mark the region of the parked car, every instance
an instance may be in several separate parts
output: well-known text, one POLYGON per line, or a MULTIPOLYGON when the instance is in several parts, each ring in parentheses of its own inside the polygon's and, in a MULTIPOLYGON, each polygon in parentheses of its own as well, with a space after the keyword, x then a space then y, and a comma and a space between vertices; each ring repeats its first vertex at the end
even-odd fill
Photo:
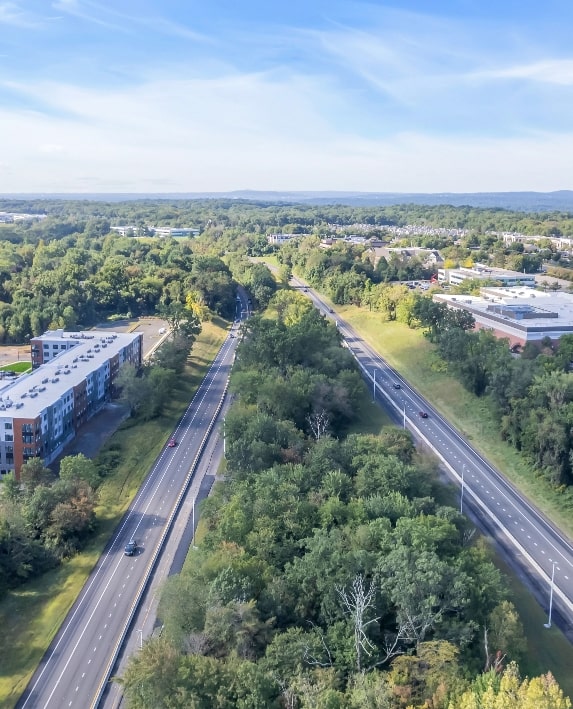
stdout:
POLYGON ((168 443, 168 447, 170 447, 171 448, 176 446, 177 444, 177 442, 175 438, 171 438, 168 443))
POLYGON ((125 547, 124 552, 126 556, 133 556, 136 552, 138 547, 137 543, 135 539, 131 539, 125 547))
POLYGON ((420 417, 424 418, 428 418, 428 413, 424 411, 420 411, 419 413, 420 417))

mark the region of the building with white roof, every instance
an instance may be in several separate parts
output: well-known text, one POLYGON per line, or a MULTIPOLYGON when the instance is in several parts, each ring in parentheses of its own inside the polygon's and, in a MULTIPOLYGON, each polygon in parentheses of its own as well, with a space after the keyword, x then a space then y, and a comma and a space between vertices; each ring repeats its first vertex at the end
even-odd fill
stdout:
POLYGON ((563 334, 573 334, 573 294, 560 292, 543 292, 527 287, 483 287, 480 296, 437 294, 433 296, 433 300, 446 303, 449 307, 461 309, 471 313, 475 320, 477 329, 490 329, 497 337, 509 339, 511 346, 524 345, 528 342, 539 342, 546 337, 557 342, 563 334))
POLYGON ((0 388, 0 475, 13 471, 18 475, 22 464, 32 457, 39 457, 47 465, 55 459, 75 436, 79 428, 97 412, 112 397, 114 380, 123 365, 130 363, 138 367, 142 364, 143 335, 139 333, 124 333, 91 331, 74 333, 55 330, 33 339, 31 345, 34 370, 29 374, 24 375, 0 388))
POLYGON ((452 269, 438 268, 438 283, 445 283, 456 286, 467 280, 472 280, 495 281, 500 283, 505 286, 511 286, 518 285, 535 287, 535 275, 522 273, 506 269, 492 267, 487 265, 477 263, 471 267, 463 267, 452 269))

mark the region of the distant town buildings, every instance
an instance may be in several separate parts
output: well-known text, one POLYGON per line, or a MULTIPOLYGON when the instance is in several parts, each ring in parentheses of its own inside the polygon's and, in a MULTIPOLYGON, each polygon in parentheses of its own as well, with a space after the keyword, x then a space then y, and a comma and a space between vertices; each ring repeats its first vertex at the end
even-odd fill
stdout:
POLYGON ((505 286, 509 286, 518 285, 535 287, 535 275, 522 273, 505 269, 491 267, 484 264, 477 263, 473 266, 450 269, 438 268, 438 281, 440 284, 459 285, 466 280, 472 280, 495 281, 500 283, 505 286))
POLYGON ((0 223, 13 223, 23 221, 41 220, 45 219, 47 215, 41 214, 28 214, 22 213, 0 212, 0 223))
POLYGON ((74 438, 79 428, 88 420, 112 397, 114 379, 127 362, 139 367, 142 362, 143 337, 141 333, 123 333, 94 331, 74 332, 53 330, 31 340, 33 371, 0 388, 0 475, 13 471, 18 475, 21 467, 29 458, 38 457, 47 465, 60 455, 65 445, 74 438))
POLYGON ((512 287, 485 287, 480 290, 480 296, 436 294, 432 297, 436 301, 445 303, 450 307, 464 310, 471 313, 475 320, 477 329, 489 329, 498 337, 510 339, 510 346, 523 345, 529 342, 539 342, 546 337, 557 342, 563 334, 573 334, 573 294, 558 292, 547 292, 537 291, 530 287, 514 286, 512 287))
MULTIPOLYGON (((145 228, 150 235, 161 237, 171 237, 194 236, 198 236, 200 233, 200 229, 196 228, 165 227, 147 226, 145 228)), ((140 231, 140 227, 133 225, 123 225, 119 226, 111 226, 110 230, 115 232, 123 236, 130 236, 139 235, 140 231)))
POLYGON ((274 245, 281 245, 287 243, 293 239, 305 237, 309 236, 309 234, 284 234, 271 234, 267 235, 267 243, 274 245))

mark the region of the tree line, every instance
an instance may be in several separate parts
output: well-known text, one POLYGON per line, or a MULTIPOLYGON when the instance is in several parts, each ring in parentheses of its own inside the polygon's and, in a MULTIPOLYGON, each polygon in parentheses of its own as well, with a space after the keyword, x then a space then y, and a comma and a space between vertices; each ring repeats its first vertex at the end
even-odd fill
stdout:
POLYGON ((208 310, 223 317, 232 318, 234 313, 236 285, 228 268, 220 258, 194 253, 192 240, 158 239, 137 239, 113 235, 90 237, 76 234, 35 244, 13 244, 8 241, 0 241, 0 342, 22 342, 51 328, 62 327, 69 330, 90 326, 111 316, 133 317, 155 313, 174 304, 185 304, 189 292, 208 310))
POLYGON ((394 428, 385 428, 380 436, 347 435, 364 388, 350 354, 340 346, 338 331, 298 293, 279 291, 270 302, 268 316, 251 318, 244 326, 244 338, 238 350, 231 386, 236 398, 226 419, 227 475, 201 507, 205 536, 180 574, 167 580, 160 599, 161 636, 151 639, 132 657, 121 681, 130 707, 138 709, 288 707, 470 709, 486 699, 498 707, 533 707, 537 699, 554 709, 571 706, 551 676, 523 681, 513 660, 522 658, 524 647, 522 628, 502 578, 464 516, 438 501, 434 463, 416 454, 409 434, 394 428))

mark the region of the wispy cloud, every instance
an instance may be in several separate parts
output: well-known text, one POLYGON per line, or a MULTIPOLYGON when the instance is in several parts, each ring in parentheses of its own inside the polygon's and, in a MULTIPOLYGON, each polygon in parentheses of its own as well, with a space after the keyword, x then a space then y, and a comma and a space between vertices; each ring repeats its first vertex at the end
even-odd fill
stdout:
POLYGON ((105 28, 122 32, 129 32, 128 28, 109 21, 85 9, 87 7, 93 6, 92 3, 82 3, 78 0, 58 0, 52 3, 52 7, 57 10, 63 12, 76 18, 105 28))
POLYGON ((13 172, 0 178, 0 191, 86 191, 120 189, 127 191, 171 190, 176 191, 227 190, 241 188, 276 189, 320 189, 402 191, 437 191, 525 189, 553 190, 566 187, 573 142, 573 133, 550 134, 543 132, 525 138, 499 139, 480 137, 465 139, 424 135, 421 131, 401 131, 388 138, 366 138, 331 126, 317 107, 330 98, 319 81, 297 76, 278 78, 268 74, 230 75, 213 79, 177 79, 172 72, 121 92, 50 83, 35 85, 30 89, 43 101, 49 96, 63 114, 70 110, 81 110, 81 121, 41 116, 32 112, 0 110, 0 131, 13 137, 2 156, 13 172), (121 177, 114 178, 121 165, 121 177))
POLYGON ((573 86, 573 59, 549 59, 532 63, 498 68, 498 69, 476 72, 470 75, 470 78, 481 80, 491 80, 518 79, 547 84, 554 84, 564 86, 573 86))
POLYGON ((140 13, 132 15, 119 11, 115 6, 108 6, 93 0, 56 0, 52 4, 53 8, 67 13, 75 17, 107 28, 125 32, 132 32, 134 26, 143 26, 154 32, 194 40, 205 41, 205 36, 180 23, 158 15, 146 16, 140 13))
POLYGON ((28 28, 36 28, 40 23, 39 18, 31 13, 22 9, 20 5, 13 2, 0 2, 0 25, 3 24, 15 27, 28 28))

